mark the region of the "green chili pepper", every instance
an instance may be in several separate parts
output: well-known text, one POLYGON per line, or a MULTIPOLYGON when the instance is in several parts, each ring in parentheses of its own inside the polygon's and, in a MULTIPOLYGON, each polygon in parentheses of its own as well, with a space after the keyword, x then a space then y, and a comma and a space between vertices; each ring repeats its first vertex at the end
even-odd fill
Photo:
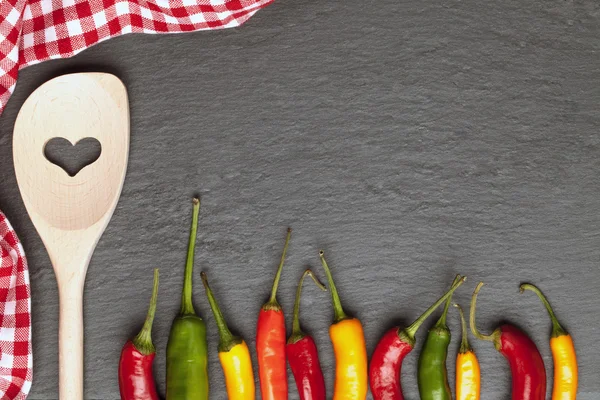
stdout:
MULTIPOLYGON (((451 295, 447 300, 442 314, 438 321, 429 331, 419 358, 418 365, 418 385, 421 400, 452 400, 451 390, 448 382, 446 362, 448 349, 451 339, 451 333, 446 323, 448 310, 451 303, 451 295)), ((458 276, 454 279, 453 286, 461 278, 458 276)))
POLYGON ((193 215, 187 257, 184 282, 180 312, 173 322, 168 340, 166 356, 167 361, 166 388, 166 400, 207 400, 209 396, 209 385, 207 365, 208 354, 208 347, 205 322, 196 314, 192 302, 192 277, 195 246, 200 205, 199 199, 195 198, 193 202, 193 215))

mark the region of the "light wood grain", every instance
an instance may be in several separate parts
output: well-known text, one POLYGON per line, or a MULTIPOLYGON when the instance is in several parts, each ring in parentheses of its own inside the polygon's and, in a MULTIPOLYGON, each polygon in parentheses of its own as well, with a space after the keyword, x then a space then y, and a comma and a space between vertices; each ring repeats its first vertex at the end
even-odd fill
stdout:
POLYGON ((129 146, 129 113, 126 89, 120 80, 113 75, 101 73, 83 73, 60 76, 42 85, 27 99, 20 111, 15 124, 13 142, 14 165, 19 188, 28 212, 49 254, 58 284, 60 303, 59 334, 59 361, 60 365, 59 388, 61 400, 83 400, 83 290, 88 265, 96 245, 112 216, 120 195, 127 167, 129 146), (71 177, 60 167, 49 162, 44 155, 44 145, 54 137, 62 137, 74 144, 87 137, 97 138, 102 147, 99 159, 71 177))

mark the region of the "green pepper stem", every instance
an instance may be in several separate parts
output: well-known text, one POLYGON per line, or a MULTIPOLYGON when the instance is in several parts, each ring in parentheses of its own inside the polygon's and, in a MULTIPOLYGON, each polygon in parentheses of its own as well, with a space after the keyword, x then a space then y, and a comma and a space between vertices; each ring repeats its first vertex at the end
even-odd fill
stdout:
POLYGON ((328 283, 330 290, 334 312, 334 323, 337 323, 341 321, 349 318, 343 309, 331 272, 328 266, 324 256, 324 252, 322 249, 319 253, 321 262, 327 277, 328 283))
POLYGON ((291 236, 292 229, 288 228, 285 242, 283 251, 279 265, 273 282, 271 294, 269 300, 262 308, 279 310, 282 308, 277 301, 276 297, 279 284, 286 255, 290 240, 291 236))
POLYGON ((180 313, 182 315, 196 315, 192 301, 192 278, 197 231, 198 219, 200 208, 200 198, 193 198, 193 210, 192 223, 190 231, 190 235, 186 262, 184 280, 184 287, 183 287, 180 313))
POLYGON ((152 294, 149 307, 147 313, 144 324, 141 330, 132 340, 134 346, 142 355, 149 355, 155 352, 155 348, 152 342, 151 333, 157 305, 157 301, 159 284, 159 270, 154 268, 154 278, 152 294))
POLYGON ((567 334, 566 330, 561 326, 549 302, 546 297, 539 288, 531 284, 522 284, 520 287, 520 292, 522 293, 526 290, 533 291, 540 299, 547 310, 551 320, 553 326, 552 331, 551 337, 557 337, 562 336, 567 334))
POLYGON ((477 329, 475 316, 476 314, 476 303, 478 294, 481 288, 484 284, 484 282, 480 282, 477 286, 473 293, 471 301, 470 317, 469 320, 470 324, 470 328, 472 332, 475 337, 481 340, 490 341, 496 343, 497 339, 497 335, 495 332, 491 334, 487 335, 483 334, 477 329))
POLYGON ((455 290, 459 287, 466 281, 466 277, 462 276, 457 282, 453 284, 451 288, 431 306, 416 320, 408 327, 398 333, 413 343, 415 342, 415 337, 416 333, 420 327, 429 316, 445 301, 453 294, 455 290))
POLYGON ((468 335, 467 326, 464 314, 462 307, 458 304, 454 304, 454 306, 458 309, 460 316, 461 324, 461 328, 462 334, 461 343, 459 351, 461 353, 466 353, 472 351, 472 349, 468 341, 468 335))
POLYGON ((205 272, 201 272, 201 277, 208 299, 212 311, 216 322, 220 337, 219 346, 219 352, 227 352, 237 344, 241 342, 240 338, 233 335, 227 325, 224 317, 220 309, 208 282, 207 276, 205 272))
POLYGON ((307 275, 311 277, 314 282, 321 290, 326 291, 327 289, 318 279, 309 268, 303 274, 298 284, 295 301, 293 313, 293 317, 292 332, 290 337, 287 343, 295 343, 301 339, 306 335, 301 329, 299 321, 299 315, 301 296, 302 288, 304 279, 307 275))
MULTIPOLYGON (((449 296, 446 301, 443 312, 439 319, 435 325, 435 329, 436 328, 448 329, 447 324, 447 316, 450 305, 451 304, 452 296, 449 296)), ((452 286, 454 285, 460 280, 461 276, 457 275, 454 280, 452 284, 452 286)))

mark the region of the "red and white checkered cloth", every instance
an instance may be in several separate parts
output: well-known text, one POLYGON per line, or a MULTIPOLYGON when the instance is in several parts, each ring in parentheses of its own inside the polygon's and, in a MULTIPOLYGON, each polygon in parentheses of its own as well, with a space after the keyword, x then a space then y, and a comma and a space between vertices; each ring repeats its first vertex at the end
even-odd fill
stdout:
POLYGON ((95 44, 113 37, 128 33, 173 33, 199 30, 218 29, 239 26, 251 17, 257 11, 274 0, 0 0, 0 115, 15 87, 19 69, 50 59, 70 57, 95 44))
POLYGON ((0 399, 5 400, 17 399, 24 400, 29 392, 32 382, 33 370, 31 332, 31 308, 29 279, 27 262, 21 243, 5 216, 0 211, 0 399))

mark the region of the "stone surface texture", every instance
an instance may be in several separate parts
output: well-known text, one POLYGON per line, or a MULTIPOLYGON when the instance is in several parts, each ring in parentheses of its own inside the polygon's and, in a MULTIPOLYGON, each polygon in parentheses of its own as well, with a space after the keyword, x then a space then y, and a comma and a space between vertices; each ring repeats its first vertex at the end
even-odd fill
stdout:
MULTIPOLYGON (((598 330, 600 271, 600 4, 591 0, 450 0, 446 1, 278 0, 239 29, 164 36, 128 35, 99 44, 71 59, 48 62, 22 70, 15 93, 0 120, 0 205, 19 233, 29 258, 32 285, 35 374, 30 400, 57 399, 57 289, 49 259, 20 199, 12 162, 12 131, 17 112, 28 95, 46 80, 69 72, 104 71, 116 74, 127 84, 131 109, 131 156, 126 181, 118 207, 91 260, 85 288, 85 391, 87 399, 118 399, 117 365, 122 344, 142 326, 151 290, 153 267, 161 270, 160 298, 154 332, 158 352, 155 368, 160 393, 165 393, 165 350, 170 324, 178 310, 193 196, 200 193, 202 204, 195 271, 194 303, 208 324, 212 399, 227 399, 217 353, 217 331, 198 277, 205 270, 232 329, 245 338, 253 350, 258 307, 266 301, 288 225, 295 229, 278 297, 290 324, 296 282, 307 265, 323 278, 317 251, 324 248, 347 311, 363 320, 369 354, 385 330, 394 324, 407 325, 447 289, 456 273, 468 274, 469 280, 454 298, 466 308, 473 288, 480 279, 488 284, 481 291, 478 321, 481 330, 490 331, 503 319, 525 328, 539 346, 548 369, 548 385, 552 384, 552 360, 548 342, 551 324, 539 300, 531 293, 518 295, 520 282, 534 282, 545 291, 566 328, 573 334, 580 355, 580 400, 600 399, 598 330)), ((333 388, 334 360, 327 330, 333 315, 328 295, 307 282, 302 301, 302 326, 317 339, 330 399, 333 388)), ((483 399, 500 400, 511 396, 508 365, 489 343, 470 338, 483 368, 483 399)), ((408 399, 417 399, 416 364, 427 326, 419 332, 417 350, 406 360, 402 381, 408 399)), ((451 382, 460 335, 458 314, 450 310, 449 324, 454 334, 448 363, 451 382)), ((290 399, 299 399, 290 373, 290 399)))

